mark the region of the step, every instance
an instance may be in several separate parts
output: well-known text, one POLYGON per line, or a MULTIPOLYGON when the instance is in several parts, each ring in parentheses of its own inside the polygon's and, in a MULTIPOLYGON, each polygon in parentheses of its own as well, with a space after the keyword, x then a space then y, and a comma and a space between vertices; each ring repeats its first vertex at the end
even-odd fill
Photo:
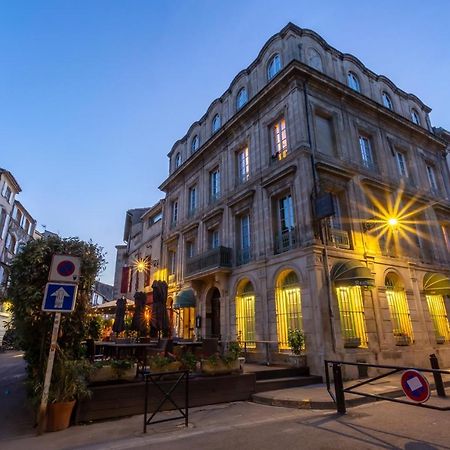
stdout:
POLYGON ((277 379, 279 378, 290 377, 309 376, 309 368, 307 367, 298 368, 286 367, 275 367, 272 369, 267 369, 260 371, 255 371, 256 380, 260 380, 277 379))
POLYGON ((322 378, 319 376, 295 376, 291 377, 287 377, 268 379, 258 380, 256 381, 255 392, 264 392, 273 390, 277 390, 303 386, 320 383, 322 382, 322 378))

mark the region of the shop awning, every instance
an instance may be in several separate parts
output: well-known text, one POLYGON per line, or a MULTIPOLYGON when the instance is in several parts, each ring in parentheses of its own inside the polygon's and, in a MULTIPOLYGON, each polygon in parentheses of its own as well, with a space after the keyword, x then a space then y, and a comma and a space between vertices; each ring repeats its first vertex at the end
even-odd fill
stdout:
POLYGON ((191 289, 187 289, 180 291, 178 295, 175 298, 174 305, 173 303, 173 308, 177 309, 184 308, 195 307, 196 305, 196 299, 194 291, 191 289))
POLYGON ((375 284, 373 276, 369 269, 357 261, 338 261, 333 267, 330 274, 331 279, 336 287, 351 286, 375 286, 375 284))
POLYGON ((440 273, 433 273, 429 272, 425 274, 423 282, 423 287, 425 294, 432 295, 450 295, 450 279, 446 276, 440 273))

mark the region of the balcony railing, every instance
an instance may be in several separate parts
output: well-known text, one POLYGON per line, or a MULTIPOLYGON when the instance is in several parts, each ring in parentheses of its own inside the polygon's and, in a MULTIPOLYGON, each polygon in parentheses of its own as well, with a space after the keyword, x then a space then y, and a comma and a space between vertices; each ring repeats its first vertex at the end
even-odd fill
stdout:
POLYGON ((193 257, 187 260, 186 265, 186 276, 189 276, 198 273, 206 271, 210 269, 219 268, 228 268, 232 267, 232 250, 229 248, 220 246, 222 247, 215 248, 201 254, 193 257))
POLYGON ((241 265, 246 264, 252 260, 252 257, 250 248, 244 248, 240 249, 236 249, 236 263, 238 266, 241 265))
POLYGON ((330 243, 336 247, 345 249, 349 249, 351 248, 349 235, 348 231, 332 228, 329 231, 329 237, 330 243))
POLYGON ((292 249, 296 247, 298 242, 296 229, 294 227, 284 230, 280 233, 276 233, 274 238, 275 244, 275 254, 281 253, 292 249))

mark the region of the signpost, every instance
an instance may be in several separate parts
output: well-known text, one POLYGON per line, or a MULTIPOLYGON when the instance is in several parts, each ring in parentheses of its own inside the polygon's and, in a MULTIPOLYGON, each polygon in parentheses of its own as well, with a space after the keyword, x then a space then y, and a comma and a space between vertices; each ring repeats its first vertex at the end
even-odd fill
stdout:
POLYGON ((423 403, 427 401, 430 397, 430 387, 427 379, 418 371, 413 369, 410 369, 405 371, 402 375, 401 380, 401 385, 404 392, 407 397, 412 400, 419 403, 423 403))
POLYGON ((77 285, 80 273, 80 258, 66 255, 54 255, 52 261, 49 277, 49 281, 46 286, 41 310, 55 313, 50 347, 44 382, 43 390, 38 417, 38 434, 42 434, 46 425, 46 415, 49 392, 54 361, 57 341, 61 319, 61 313, 66 312, 71 312, 74 310, 78 285, 77 285))

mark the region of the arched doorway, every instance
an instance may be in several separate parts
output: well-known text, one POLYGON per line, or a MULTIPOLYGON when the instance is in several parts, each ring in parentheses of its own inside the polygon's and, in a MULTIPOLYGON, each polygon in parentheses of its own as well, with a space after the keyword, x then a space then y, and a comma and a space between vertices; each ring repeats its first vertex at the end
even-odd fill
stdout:
POLYGON ((213 288, 209 293, 207 298, 206 305, 206 337, 211 337, 220 338, 220 292, 217 288, 213 288))

